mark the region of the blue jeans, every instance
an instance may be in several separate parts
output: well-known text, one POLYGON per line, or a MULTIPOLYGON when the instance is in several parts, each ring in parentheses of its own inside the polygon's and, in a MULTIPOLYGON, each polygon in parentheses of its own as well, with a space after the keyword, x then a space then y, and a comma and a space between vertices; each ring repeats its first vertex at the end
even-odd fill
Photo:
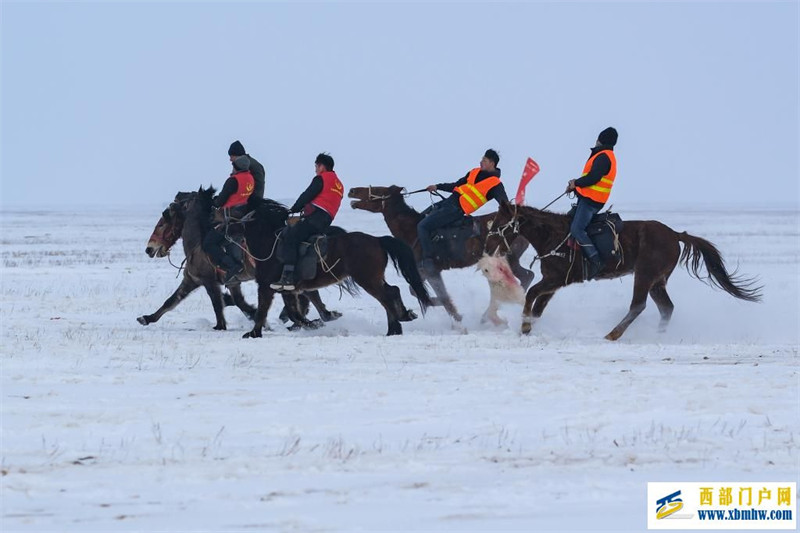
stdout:
POLYGON ((452 223, 456 222, 465 216, 459 205, 449 198, 435 204, 434 209, 421 221, 417 224, 418 238, 419 242, 422 248, 422 259, 433 258, 431 235, 435 230, 452 223))
POLYGON ((586 229, 594 215, 602 208, 592 204, 584 198, 579 196, 577 204, 577 208, 570 227, 570 232, 572 236, 579 244, 586 258, 590 260, 599 257, 599 253, 587 234, 586 229))

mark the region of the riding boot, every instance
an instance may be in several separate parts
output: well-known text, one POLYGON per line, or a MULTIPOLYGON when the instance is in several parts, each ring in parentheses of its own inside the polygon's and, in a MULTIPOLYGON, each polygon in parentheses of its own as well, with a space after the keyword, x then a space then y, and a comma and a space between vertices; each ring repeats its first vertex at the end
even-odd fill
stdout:
POLYGON ((594 279, 599 273, 603 267, 603 263, 598 253, 588 258, 588 269, 587 273, 586 280, 587 281, 594 279))
POLYGON ((222 260, 220 265, 226 272, 223 282, 226 285, 239 280, 235 277, 243 271, 243 265, 226 254, 222 260))
POLYGON ((295 289, 294 272, 294 265, 290 265, 286 264, 288 265, 284 265, 282 275, 279 281, 274 283, 270 284, 270 288, 277 291, 291 291, 295 289))

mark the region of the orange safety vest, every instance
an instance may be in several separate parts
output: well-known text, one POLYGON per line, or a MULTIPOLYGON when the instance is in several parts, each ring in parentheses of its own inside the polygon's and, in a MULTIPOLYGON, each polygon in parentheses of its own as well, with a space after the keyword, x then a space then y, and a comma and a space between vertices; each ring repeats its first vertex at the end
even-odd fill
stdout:
POLYGON ((602 204, 606 203, 609 197, 616 175, 616 160, 613 150, 602 150, 589 158, 584 167, 582 177, 587 175, 590 171, 594 160, 601 154, 605 154, 609 157, 611 165, 609 172, 593 185, 586 187, 576 187, 576 191, 582 196, 602 204))
POLYGON ((309 206, 313 205, 325 211, 330 215, 332 219, 336 216, 343 198, 344 190, 343 185, 334 171, 327 171, 319 174, 323 181, 323 186, 322 191, 304 208, 307 215, 311 210, 309 206))
POLYGON ((221 207, 224 208, 228 208, 240 205, 246 204, 254 189, 254 179, 252 174, 248 171, 241 171, 231 175, 237 182, 237 189, 221 207))
POLYGON ((487 195, 492 188, 501 183, 499 177, 493 176, 485 179, 475 184, 477 176, 481 169, 475 168, 469 172, 466 185, 455 187, 454 191, 460 195, 459 201, 464 213, 468 215, 475 211, 488 202, 487 195))

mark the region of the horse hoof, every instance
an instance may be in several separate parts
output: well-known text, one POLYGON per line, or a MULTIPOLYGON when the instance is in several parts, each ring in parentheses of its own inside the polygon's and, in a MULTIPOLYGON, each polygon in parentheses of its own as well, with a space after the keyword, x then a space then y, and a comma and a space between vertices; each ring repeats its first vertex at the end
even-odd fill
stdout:
POLYGON ((242 338, 259 338, 261 337, 261 333, 260 331, 252 330, 252 331, 245 333, 242 338))
POLYGON ((621 334, 614 331, 612 331, 604 337, 605 339, 610 341, 614 341, 618 340, 621 336, 621 334))
POLYGON ((402 317, 401 316, 398 320, 402 322, 409 322, 419 318, 413 310, 409 310, 407 309, 402 317))
POLYGON ((146 316, 141 316, 136 318, 137 322, 144 326, 148 325, 150 322, 147 318, 146 316))
POLYGON ((532 323, 528 320, 523 320, 521 327, 521 333, 525 335, 526 335, 530 334, 532 327, 532 323))
POLYGON ((304 329, 315 330, 324 327, 324 321, 320 319, 314 319, 316 320, 307 321, 307 322, 303 324, 304 329))
POLYGON ((326 322, 328 322, 336 320, 342 316, 342 313, 337 311, 329 311, 324 315, 322 316, 322 320, 326 322))
POLYGON ((226 326, 224 325, 216 325, 213 329, 217 331, 222 331, 226 330, 226 326))

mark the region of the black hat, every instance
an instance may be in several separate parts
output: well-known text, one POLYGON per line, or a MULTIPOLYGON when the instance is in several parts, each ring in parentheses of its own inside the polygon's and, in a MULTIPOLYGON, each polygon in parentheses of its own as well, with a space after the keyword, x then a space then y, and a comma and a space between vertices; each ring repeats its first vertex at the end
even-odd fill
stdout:
POLYGON ((332 171, 334 168, 334 160, 329 154, 323 153, 319 153, 315 161, 315 164, 320 164, 325 166, 328 171, 332 171))
POLYGON ((601 145, 612 147, 617 143, 618 135, 617 130, 612 127, 608 127, 601 132, 598 136, 598 140, 601 145))
POLYGON ((483 156, 492 161, 496 167, 499 163, 500 158, 498 153, 493 149, 488 149, 483 156))
POLYGON ((245 149, 239 140, 235 140, 230 146, 228 152, 228 156, 242 156, 246 154, 245 149))

